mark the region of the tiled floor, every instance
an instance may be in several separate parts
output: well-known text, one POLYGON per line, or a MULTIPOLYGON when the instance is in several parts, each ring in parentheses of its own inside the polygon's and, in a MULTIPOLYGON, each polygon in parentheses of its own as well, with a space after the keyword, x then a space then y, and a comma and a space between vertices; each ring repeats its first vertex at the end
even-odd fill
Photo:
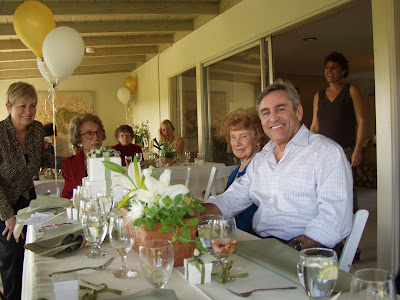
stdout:
MULTIPOLYGON (((377 203, 377 189, 363 188, 358 187, 357 190, 358 200, 359 204, 359 208, 366 209, 369 211, 369 218, 362 238, 360 244, 359 248, 361 251, 361 257, 360 261, 355 261, 352 266, 350 271, 353 272, 360 269, 372 267, 376 267, 377 253, 376 247, 377 235, 377 230, 376 225, 377 217, 376 213, 377 203)), ((2 285, 0 279, 0 290, 2 290, 2 285)))

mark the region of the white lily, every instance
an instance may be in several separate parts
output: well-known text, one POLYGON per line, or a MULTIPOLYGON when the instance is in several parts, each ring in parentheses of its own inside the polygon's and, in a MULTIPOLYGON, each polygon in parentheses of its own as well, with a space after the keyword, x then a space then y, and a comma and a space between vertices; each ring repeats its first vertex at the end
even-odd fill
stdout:
POLYGON ((144 208, 143 204, 139 201, 130 201, 131 207, 130 205, 130 210, 125 216, 126 219, 133 222, 137 219, 144 216, 144 208))

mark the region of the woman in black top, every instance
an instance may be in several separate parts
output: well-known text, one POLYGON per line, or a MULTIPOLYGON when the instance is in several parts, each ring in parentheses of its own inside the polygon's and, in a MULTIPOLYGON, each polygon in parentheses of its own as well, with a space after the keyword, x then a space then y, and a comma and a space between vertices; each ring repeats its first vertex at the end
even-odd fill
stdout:
MULTIPOLYGON (((363 98, 359 88, 352 84, 346 84, 342 81, 349 75, 349 67, 347 59, 341 53, 333 52, 324 60, 325 72, 325 76, 328 83, 329 87, 316 93, 314 97, 313 116, 313 120, 310 130, 315 133, 320 133, 334 140, 342 146, 350 162, 352 167, 359 165, 362 159, 362 147, 365 135, 365 106, 363 98)), ((354 189, 354 205, 353 209, 355 212, 358 208, 356 194, 354 189)))

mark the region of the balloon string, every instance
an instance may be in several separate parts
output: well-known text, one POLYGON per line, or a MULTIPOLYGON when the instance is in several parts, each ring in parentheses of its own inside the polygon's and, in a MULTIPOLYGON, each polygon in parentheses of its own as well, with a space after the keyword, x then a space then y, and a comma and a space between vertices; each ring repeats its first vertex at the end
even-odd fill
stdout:
MULTIPOLYGON (((45 70, 45 71, 47 78, 44 79, 48 82, 46 83, 48 83, 54 88, 53 84, 51 83, 51 79, 49 74, 47 66, 44 60, 44 58, 40 59, 42 60, 45 70)), ((57 80, 58 82, 58 79, 57 80)))
POLYGON ((55 189, 57 193, 57 196, 60 196, 57 189, 58 187, 58 181, 57 162, 57 154, 56 129, 56 117, 55 119, 56 114, 55 103, 56 95, 55 90, 53 85, 50 89, 50 94, 52 99, 53 119, 52 118, 53 124, 53 133, 54 153, 54 160, 55 178, 55 189))

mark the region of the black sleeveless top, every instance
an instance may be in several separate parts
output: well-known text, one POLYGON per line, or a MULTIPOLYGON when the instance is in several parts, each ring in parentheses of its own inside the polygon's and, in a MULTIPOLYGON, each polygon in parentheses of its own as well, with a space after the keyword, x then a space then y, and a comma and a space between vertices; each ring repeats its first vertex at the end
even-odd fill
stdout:
POLYGON ((326 90, 319 91, 318 111, 317 115, 319 122, 319 133, 328 137, 340 144, 343 148, 350 147, 354 147, 356 142, 356 120, 353 103, 349 90, 350 90, 350 84, 345 84, 344 86, 332 103, 326 95, 326 90))

